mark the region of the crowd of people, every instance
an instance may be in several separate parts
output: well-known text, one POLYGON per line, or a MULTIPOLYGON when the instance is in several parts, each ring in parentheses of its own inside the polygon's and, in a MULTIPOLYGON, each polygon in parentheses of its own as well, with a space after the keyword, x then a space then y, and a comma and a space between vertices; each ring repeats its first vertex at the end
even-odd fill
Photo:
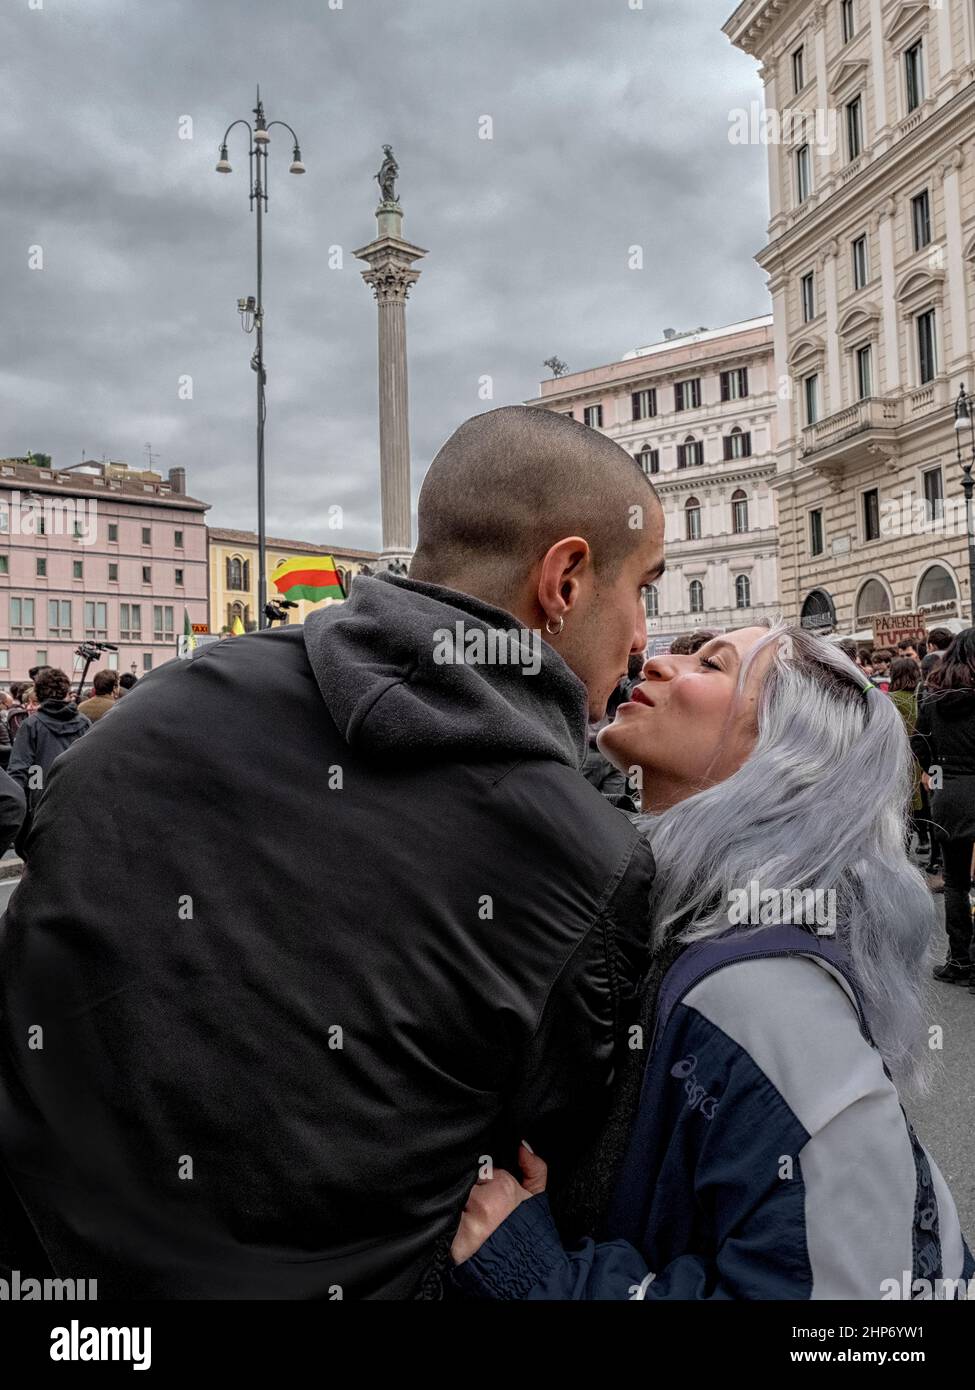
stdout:
POLYGON ((78 703, 72 696, 70 678, 62 669, 38 665, 29 670, 27 681, 16 681, 0 691, 0 856, 13 845, 23 859, 26 855, 26 844, 36 808, 44 789, 45 780, 56 758, 87 732, 91 725, 113 709, 118 699, 135 685, 137 677, 107 669, 95 673, 87 698, 78 703))
MULTIPOLYGON (((694 635, 647 659, 646 593, 665 569, 663 511, 651 480, 609 437, 555 412, 519 407, 482 413, 458 428, 430 464, 418 502, 418 543, 409 574, 358 577, 346 602, 165 664, 53 763, 27 839, 28 864, 0 933, 0 1268, 98 1279, 99 1298, 794 1300, 962 1297, 975 1269, 950 1190, 902 1104, 929 1084, 930 974, 943 937, 936 898, 909 850, 909 812, 923 772, 933 830, 944 842, 950 978, 971 978, 971 914, 964 921, 975 828, 975 630, 958 633, 925 672, 919 649, 863 655, 786 623, 694 635)), ((37 673, 34 693, 68 706, 64 687, 37 673)))

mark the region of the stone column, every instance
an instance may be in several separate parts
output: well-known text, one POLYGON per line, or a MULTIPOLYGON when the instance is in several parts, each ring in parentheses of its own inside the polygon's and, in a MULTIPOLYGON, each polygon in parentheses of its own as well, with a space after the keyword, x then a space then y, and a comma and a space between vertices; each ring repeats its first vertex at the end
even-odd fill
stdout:
POLYGON ((383 202, 377 210, 377 239, 353 253, 370 267, 361 273, 365 282, 372 287, 378 304, 378 371, 382 538, 381 569, 407 567, 412 554, 411 481, 405 305, 410 289, 422 273, 411 265, 427 252, 401 239, 402 210, 398 203, 383 202))
POLYGON ((951 151, 941 168, 943 179, 945 226, 947 250, 947 287, 951 321, 951 338, 950 351, 946 351, 946 362, 949 369, 966 361, 970 349, 969 338, 966 269, 962 236, 961 173, 964 163, 964 154, 960 147, 951 151))
POLYGON ((871 53, 871 79, 873 95, 875 128, 873 142, 875 155, 883 154, 889 143, 886 86, 886 75, 887 71, 882 0, 870 0, 870 13, 869 17, 871 53))
POLYGON ((843 408, 843 383, 838 332, 837 267, 838 244, 835 240, 828 243, 821 252, 817 263, 823 275, 826 316, 827 367, 824 396, 824 416, 834 414, 843 408))
POLYGON ((900 390, 900 329, 897 312, 894 237, 894 222, 897 206, 893 197, 888 197, 875 209, 872 224, 879 241, 881 276, 881 298, 883 317, 884 360, 885 374, 885 394, 890 395, 900 390))

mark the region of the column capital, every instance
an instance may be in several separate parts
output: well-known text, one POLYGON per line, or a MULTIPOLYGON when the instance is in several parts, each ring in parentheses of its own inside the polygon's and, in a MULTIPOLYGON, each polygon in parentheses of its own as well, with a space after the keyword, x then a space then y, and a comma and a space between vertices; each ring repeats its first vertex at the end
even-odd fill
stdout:
POLYGON ((418 279, 421 272, 402 265, 390 265, 374 268, 362 272, 362 279, 373 289, 376 300, 381 303, 392 302, 405 302, 413 285, 418 279))
POLYGON ((964 163, 964 153, 963 148, 959 146, 949 151, 940 164, 940 174, 943 179, 947 177, 952 173, 960 170, 964 163))
POLYGON ((839 254, 839 247, 837 239, 830 239, 820 250, 816 258, 816 265, 817 269, 822 270, 828 260, 836 259, 839 254))
POLYGON ((424 249, 397 238, 383 236, 352 253, 356 258, 367 262, 369 269, 362 272, 363 280, 373 288, 376 300, 380 302, 405 302, 411 288, 422 272, 412 268, 412 263, 427 254, 424 249))
POLYGON ((873 210, 871 216, 871 223, 873 230, 877 230, 885 219, 893 219, 896 213, 897 205, 896 200, 892 195, 883 199, 873 210))

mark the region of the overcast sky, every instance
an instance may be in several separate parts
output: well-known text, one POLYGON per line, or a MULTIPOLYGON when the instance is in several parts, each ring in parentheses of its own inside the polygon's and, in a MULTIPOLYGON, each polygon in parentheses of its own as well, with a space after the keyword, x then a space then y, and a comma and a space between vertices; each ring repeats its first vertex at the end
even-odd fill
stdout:
POLYGON ((161 470, 183 465, 191 494, 210 502, 209 524, 254 529, 254 378, 235 300, 254 291, 254 217, 248 211, 245 130, 233 132, 230 177, 214 173, 220 139, 229 121, 250 114, 259 80, 267 113, 296 127, 308 173, 289 177, 290 143, 282 137, 270 147, 270 209, 265 224, 268 522, 271 535, 379 548, 376 304, 351 253, 375 237, 376 173, 385 141, 395 147, 406 237, 429 250, 407 308, 415 492, 436 449, 463 418, 533 396, 553 352, 577 371, 661 338, 664 327, 717 326, 770 311, 764 277, 751 259, 766 239, 765 150, 728 142, 729 111, 760 97, 755 62, 732 48, 720 31, 734 0, 645 0, 641 11, 625 0, 341 0, 272 0, 6 0, 0 26, 5 135, 0 227, 3 332, 0 341, 0 456, 47 451, 57 467, 102 456, 143 467, 147 440, 161 470), (327 508, 344 508, 343 533, 327 530, 327 508), (644 246, 644 271, 627 269, 627 249, 644 246), (479 379, 492 376, 494 400, 478 399, 479 379), (344 269, 329 269, 327 251, 342 246, 344 269), (178 399, 182 375, 192 376, 193 400, 178 399), (43 270, 27 268, 33 246, 43 248, 43 270), (493 140, 477 138, 485 114, 493 121, 493 140), (188 115, 193 139, 178 138, 188 115))

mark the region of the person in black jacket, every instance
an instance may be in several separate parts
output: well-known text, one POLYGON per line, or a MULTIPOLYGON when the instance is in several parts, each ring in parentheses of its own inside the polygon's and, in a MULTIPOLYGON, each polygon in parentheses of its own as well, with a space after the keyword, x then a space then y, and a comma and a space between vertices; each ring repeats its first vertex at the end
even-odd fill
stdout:
POLYGON ((15 846, 22 858, 26 857, 25 849, 32 819, 54 760, 90 728, 90 720, 80 712, 70 697, 70 679, 64 671, 46 666, 39 669, 34 686, 38 706, 34 714, 19 727, 15 736, 7 769, 9 774, 25 793, 28 808, 15 846))
POLYGON ((929 675, 912 744, 930 793, 932 832, 941 841, 944 864, 946 933, 949 941, 946 962, 934 971, 935 978, 942 982, 972 985, 975 994, 975 946, 970 898, 973 848, 975 844, 975 629, 969 628, 956 635, 936 668, 929 675))
POLYGON ((556 413, 517 407, 476 416, 453 435, 430 466, 418 505, 419 541, 410 577, 357 577, 347 602, 314 612, 304 622, 213 645, 154 670, 55 766, 29 838, 30 871, 11 901, 0 946, 0 1163, 40 1245, 33 1262, 1 1242, 19 1216, 0 1217, 0 1263, 97 1278, 99 1297, 408 1298, 435 1292, 467 1193, 478 1172, 514 1161, 520 1138, 542 1145, 555 1181, 598 1127, 649 955, 646 915, 654 860, 632 825, 579 775, 588 727, 646 639, 643 589, 662 571, 662 511, 636 462, 603 435, 556 413), (44 1026, 44 1049, 30 1050, 30 1029, 44 1026))
POLYGON ((19 785, 4 771, 0 768, 0 856, 6 853, 15 840, 24 818, 26 806, 25 797, 19 785))

